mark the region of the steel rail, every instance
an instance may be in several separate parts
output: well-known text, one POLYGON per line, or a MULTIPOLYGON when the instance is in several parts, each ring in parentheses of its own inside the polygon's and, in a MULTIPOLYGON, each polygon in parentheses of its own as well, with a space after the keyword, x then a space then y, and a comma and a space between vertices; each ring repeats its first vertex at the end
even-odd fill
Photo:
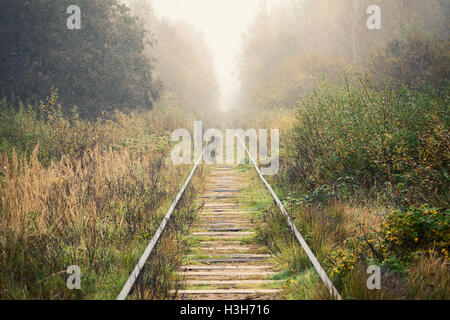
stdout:
POLYGON ((138 262, 116 299, 117 300, 125 300, 128 296, 140 274, 152 251, 157 243, 169 220, 175 208, 185 191, 201 160, 203 156, 203 150, 191 172, 172 204, 168 210, 164 218, 138 262))
POLYGON ((292 219, 284 207, 282 203, 270 185, 264 177, 261 172, 256 162, 245 145, 241 138, 238 136, 240 142, 246 151, 258 174, 260 178, 263 182, 269 191, 283 214, 287 219, 289 225, 296 237, 301 246, 304 250, 313 265, 319 276, 328 289, 330 293, 338 300, 342 300, 342 299, 338 291, 333 284, 315 256, 302 236, 295 225, 292 219))

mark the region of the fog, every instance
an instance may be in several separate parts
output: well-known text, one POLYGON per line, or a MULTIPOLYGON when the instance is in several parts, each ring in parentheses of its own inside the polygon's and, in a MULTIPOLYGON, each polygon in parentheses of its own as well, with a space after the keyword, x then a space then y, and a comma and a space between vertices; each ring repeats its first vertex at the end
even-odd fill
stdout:
POLYGON ((389 3, 367 0, 191 0, 130 0, 132 13, 144 20, 156 40, 155 51, 148 50, 148 57, 156 62, 154 76, 163 82, 165 95, 172 93, 177 97, 177 103, 189 109, 216 112, 218 106, 222 111, 234 109, 249 109, 292 108, 299 99, 318 86, 324 77, 336 80, 345 72, 370 72, 374 76, 387 65, 380 60, 376 68, 376 56, 381 54, 380 49, 397 46, 399 42, 418 37, 415 41, 423 48, 433 39, 448 39, 448 27, 449 5, 439 0, 420 1, 416 0, 396 0, 389 3), (376 20, 377 26, 373 28, 367 24, 376 20), (155 24, 147 24, 154 19, 155 24))
MULTIPOLYGON (((220 91, 219 106, 222 110, 228 109, 233 102, 234 98, 239 86, 239 82, 236 69, 237 61, 237 56, 242 46, 242 34, 246 32, 250 27, 264 2, 260 0, 188 0, 153 0, 152 3, 156 17, 177 21, 185 21, 195 26, 195 28, 202 32, 206 42, 212 53, 213 57, 215 72, 219 82, 220 91)), ((268 0, 266 4, 269 9, 276 5, 280 0, 268 0)))

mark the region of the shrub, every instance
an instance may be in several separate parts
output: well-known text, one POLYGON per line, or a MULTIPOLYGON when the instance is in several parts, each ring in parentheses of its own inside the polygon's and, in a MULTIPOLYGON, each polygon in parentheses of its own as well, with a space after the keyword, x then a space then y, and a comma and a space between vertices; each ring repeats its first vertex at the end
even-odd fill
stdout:
POLYGON ((384 245, 392 251, 399 255, 403 255, 421 249, 433 249, 445 256, 448 256, 448 252, 450 245, 450 210, 441 210, 437 208, 431 208, 426 205, 419 207, 419 208, 412 206, 405 212, 396 209, 386 216, 383 226, 382 235, 384 239, 384 245))
POLYGON ((394 87, 376 91, 369 80, 364 79, 357 81, 349 80, 346 85, 334 86, 325 83, 315 94, 303 99, 298 106, 295 123, 287 138, 282 140, 282 173, 285 180, 307 191, 316 190, 324 185, 333 186, 340 177, 353 177, 357 186, 371 188, 375 186, 382 187, 387 183, 394 187, 389 189, 389 196, 402 205, 406 205, 412 201, 419 203, 427 202, 442 207, 448 206, 448 163, 450 139, 448 133, 448 96, 442 95, 440 91, 428 88, 419 92, 403 87, 399 90, 394 87))
POLYGON ((339 277, 343 280, 347 279, 350 275, 351 271, 355 268, 355 265, 357 257, 350 251, 346 249, 338 249, 331 252, 328 258, 328 263, 331 264, 330 273, 331 277, 339 277))

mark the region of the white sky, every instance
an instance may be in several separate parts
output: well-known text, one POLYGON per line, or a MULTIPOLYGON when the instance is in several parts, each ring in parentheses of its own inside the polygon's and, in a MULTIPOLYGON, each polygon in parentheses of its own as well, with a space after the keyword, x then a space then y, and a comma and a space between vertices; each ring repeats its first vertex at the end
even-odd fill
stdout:
MULTIPOLYGON (((221 109, 226 109, 230 101, 238 86, 236 71, 236 57, 240 50, 241 46, 242 33, 246 31, 258 13, 260 0, 153 0, 152 2, 156 16, 163 17, 173 20, 185 20, 197 27, 196 28, 204 33, 205 40, 210 48, 214 59, 215 69, 219 81, 221 92, 221 100, 220 105, 221 109)), ((267 0, 269 7, 275 4, 278 0, 267 0)))

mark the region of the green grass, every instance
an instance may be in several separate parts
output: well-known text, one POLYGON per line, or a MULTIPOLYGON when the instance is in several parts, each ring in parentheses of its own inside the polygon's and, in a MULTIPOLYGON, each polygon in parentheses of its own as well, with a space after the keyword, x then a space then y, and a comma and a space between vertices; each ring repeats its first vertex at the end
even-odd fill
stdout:
POLYGON ((287 279, 285 284, 283 287, 283 293, 286 299, 291 300, 311 300, 320 298, 320 295, 323 288, 321 281, 314 268, 310 268, 306 270, 287 279))

